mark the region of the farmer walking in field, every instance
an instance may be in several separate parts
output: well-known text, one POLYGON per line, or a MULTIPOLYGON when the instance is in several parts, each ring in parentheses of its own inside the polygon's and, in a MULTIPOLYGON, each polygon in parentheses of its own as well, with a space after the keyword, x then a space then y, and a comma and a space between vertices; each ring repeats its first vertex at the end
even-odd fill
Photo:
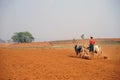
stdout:
POLYGON ((89 44, 89 52, 91 52, 94 56, 94 48, 95 40, 92 38, 94 37, 90 37, 89 44))

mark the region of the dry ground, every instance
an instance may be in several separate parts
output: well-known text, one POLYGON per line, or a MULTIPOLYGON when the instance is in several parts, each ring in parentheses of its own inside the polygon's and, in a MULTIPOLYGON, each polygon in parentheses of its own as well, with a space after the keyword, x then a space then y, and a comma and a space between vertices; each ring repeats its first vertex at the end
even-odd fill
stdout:
MULTIPOLYGON (((88 60, 75 57, 75 55, 74 48, 63 48, 59 47, 55 48, 56 47, 50 48, 50 44, 48 48, 45 48, 45 46, 49 44, 45 43, 44 47, 29 47, 31 48, 17 46, 15 45, 5 45, 3 49, 1 46, 0 51, 0 80, 120 80, 120 45, 102 45, 103 52, 105 56, 108 56, 108 59, 98 59, 88 60)), ((29 46, 31 46, 30 43, 29 46)), ((37 45, 39 44, 34 44, 37 45)))

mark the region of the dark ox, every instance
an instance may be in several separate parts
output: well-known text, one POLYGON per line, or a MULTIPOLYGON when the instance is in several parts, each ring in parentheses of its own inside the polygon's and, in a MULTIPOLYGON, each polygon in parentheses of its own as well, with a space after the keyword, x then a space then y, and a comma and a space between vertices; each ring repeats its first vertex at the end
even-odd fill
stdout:
POLYGON ((82 53, 82 46, 79 46, 75 45, 74 50, 75 48, 76 55, 78 55, 81 51, 82 53))

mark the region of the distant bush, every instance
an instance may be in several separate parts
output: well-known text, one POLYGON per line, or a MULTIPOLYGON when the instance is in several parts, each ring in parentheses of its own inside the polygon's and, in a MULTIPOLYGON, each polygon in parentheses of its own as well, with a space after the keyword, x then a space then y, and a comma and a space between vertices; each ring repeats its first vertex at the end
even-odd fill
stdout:
POLYGON ((14 42, 23 43, 28 43, 33 41, 34 39, 34 38, 30 32, 18 32, 14 33, 14 34, 11 38, 14 42))

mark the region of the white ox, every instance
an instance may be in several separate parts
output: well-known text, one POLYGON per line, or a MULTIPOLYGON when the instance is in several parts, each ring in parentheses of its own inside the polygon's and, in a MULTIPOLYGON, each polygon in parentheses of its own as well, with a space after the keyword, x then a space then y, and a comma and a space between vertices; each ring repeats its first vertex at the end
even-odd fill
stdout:
POLYGON ((100 46, 98 45, 94 45, 94 52, 97 54, 102 54, 102 50, 100 46))

